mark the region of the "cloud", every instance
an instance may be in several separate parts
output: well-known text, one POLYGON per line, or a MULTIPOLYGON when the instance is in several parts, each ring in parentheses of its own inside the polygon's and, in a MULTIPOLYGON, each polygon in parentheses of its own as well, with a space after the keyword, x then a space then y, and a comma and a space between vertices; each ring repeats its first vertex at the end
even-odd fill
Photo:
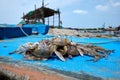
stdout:
POLYGON ((87 14, 88 12, 88 11, 77 9, 78 10, 74 10, 73 13, 80 14, 87 14))
POLYGON ((117 7, 120 6, 120 2, 113 2, 111 3, 113 7, 117 7))
POLYGON ((98 5, 94 8, 98 9, 96 10, 105 11, 109 9, 109 6, 107 5, 98 5))
POLYGON ((105 5, 101 4, 95 6, 96 10, 103 11, 112 10, 110 9, 115 9, 116 7, 120 7, 120 2, 118 1, 116 2, 112 0, 110 0, 107 2, 103 4, 105 5))

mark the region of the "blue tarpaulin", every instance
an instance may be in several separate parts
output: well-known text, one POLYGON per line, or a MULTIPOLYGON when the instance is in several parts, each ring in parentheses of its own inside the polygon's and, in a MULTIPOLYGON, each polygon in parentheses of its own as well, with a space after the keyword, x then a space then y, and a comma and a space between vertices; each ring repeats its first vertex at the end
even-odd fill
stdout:
MULTIPOLYGON (((32 35, 31 37, 27 37, 17 38, 9 40, 1 41, 0 44, 0 49, 1 51, 0 56, 8 57, 15 61, 17 60, 25 62, 31 64, 31 65, 46 66, 52 69, 56 69, 60 70, 73 72, 79 74, 86 73, 95 76, 100 77, 107 80, 119 80, 120 78, 120 51, 119 44, 120 46, 120 41, 117 41, 113 39, 101 38, 83 38, 73 37, 67 36, 68 39, 74 41, 72 42, 87 43, 101 43, 106 42, 108 43, 100 44, 94 44, 109 50, 115 50, 115 52, 108 55, 108 58, 101 58, 98 62, 86 61, 94 58, 87 56, 78 56, 71 58, 73 59, 66 58, 66 60, 67 61, 63 62, 56 57, 54 57, 46 61, 41 61, 29 60, 25 60, 25 59, 22 54, 17 54, 9 55, 8 53, 15 50, 21 45, 28 42, 35 42, 40 41, 44 39, 50 39, 54 37, 55 36, 43 35, 32 35)), ((93 80, 92 78, 91 80, 93 80)))

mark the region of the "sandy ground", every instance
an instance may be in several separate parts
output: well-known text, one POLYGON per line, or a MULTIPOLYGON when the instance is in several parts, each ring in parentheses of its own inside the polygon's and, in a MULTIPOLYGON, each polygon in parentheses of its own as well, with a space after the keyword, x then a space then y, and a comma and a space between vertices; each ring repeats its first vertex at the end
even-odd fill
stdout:
POLYGON ((17 76, 21 77, 21 79, 20 78, 16 80, 75 80, 77 79, 69 77, 68 77, 61 74, 46 71, 42 70, 44 71, 40 70, 37 70, 30 67, 24 66, 18 66, 20 65, 17 66, 4 63, 0 63, 0 70, 2 70, 2 72, 3 72, 7 71, 8 72, 6 73, 11 72, 13 76, 12 77, 14 76, 14 78, 16 74, 17 76), (24 79, 22 79, 23 78, 24 76, 24 79))
POLYGON ((49 34, 56 36, 62 36, 60 35, 65 36, 70 36, 83 37, 107 37, 107 38, 112 36, 96 33, 92 33, 86 32, 81 32, 76 30, 64 29, 51 28, 48 33, 49 34))

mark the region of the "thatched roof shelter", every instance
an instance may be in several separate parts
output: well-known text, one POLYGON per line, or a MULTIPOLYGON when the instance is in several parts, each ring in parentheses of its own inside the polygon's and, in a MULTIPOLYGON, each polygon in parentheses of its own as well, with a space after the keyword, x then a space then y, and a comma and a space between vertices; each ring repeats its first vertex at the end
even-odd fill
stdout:
POLYGON ((44 18, 52 16, 55 14, 59 13, 59 10, 57 11, 54 10, 46 7, 43 7, 39 8, 33 11, 28 12, 28 13, 21 18, 26 19, 30 19, 28 20, 33 19, 38 19, 42 18, 43 15, 44 17, 44 18))
MULTIPOLYGON (((43 25, 45 23, 45 19, 46 17, 55 16, 53 15, 58 14, 58 18, 61 18, 60 17, 60 13, 59 9, 56 11, 52 9, 51 9, 43 6, 39 8, 29 12, 25 15, 24 14, 22 18, 28 23, 31 23, 32 20, 32 23, 36 23, 38 21, 42 20, 43 25)), ((60 20, 61 19, 59 19, 59 20, 60 20)))

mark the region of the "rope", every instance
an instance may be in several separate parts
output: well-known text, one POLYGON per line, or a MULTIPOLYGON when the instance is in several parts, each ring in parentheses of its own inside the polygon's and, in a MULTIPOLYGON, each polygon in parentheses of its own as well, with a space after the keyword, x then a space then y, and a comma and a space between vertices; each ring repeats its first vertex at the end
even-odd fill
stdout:
POLYGON ((21 26, 18 26, 23 33, 23 34, 27 36, 27 37, 36 38, 49 39, 50 37, 54 37, 52 36, 45 36, 47 37, 43 36, 45 37, 35 36, 30 36, 23 30, 21 26))
MULTIPOLYGON (((40 38, 40 37, 36 36, 31 36, 26 33, 21 26, 18 26, 24 35, 28 37, 40 38)), ((41 37, 41 39, 42 38, 44 37, 41 37)))
POLYGON ((76 43, 81 43, 94 44, 106 44, 111 42, 115 42, 120 41, 120 40, 112 40, 112 41, 100 42, 78 42, 76 43))
POLYGON ((28 37, 30 36, 21 28, 23 27, 19 27, 23 34, 27 36, 28 37))

